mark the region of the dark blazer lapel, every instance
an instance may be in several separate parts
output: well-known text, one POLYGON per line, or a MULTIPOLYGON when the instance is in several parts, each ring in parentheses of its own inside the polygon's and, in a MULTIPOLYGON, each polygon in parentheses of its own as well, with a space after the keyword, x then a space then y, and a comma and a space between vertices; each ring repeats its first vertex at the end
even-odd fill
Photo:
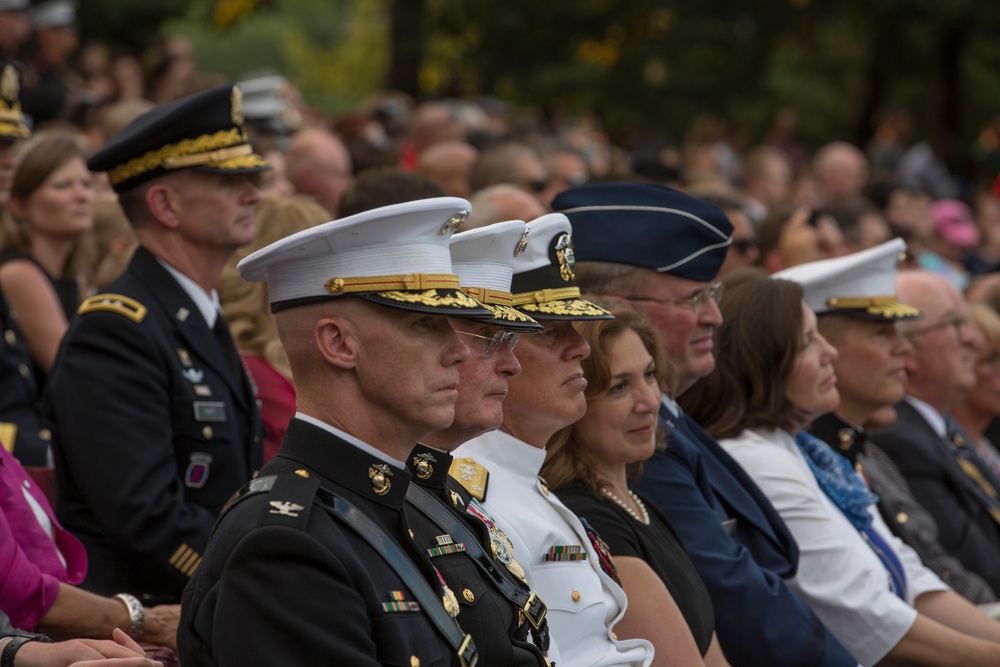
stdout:
POLYGON ((751 524, 783 553, 798 553, 794 541, 781 519, 769 501, 746 472, 718 443, 715 439, 684 413, 676 420, 668 412, 668 416, 675 424, 675 430, 688 439, 697 442, 704 452, 703 457, 713 491, 726 506, 728 511, 735 514, 738 522, 751 524), (719 467, 723 468, 729 475, 712 472, 719 467), (759 507, 761 511, 751 511, 755 507, 759 507), (730 483, 731 479, 738 483, 730 483))

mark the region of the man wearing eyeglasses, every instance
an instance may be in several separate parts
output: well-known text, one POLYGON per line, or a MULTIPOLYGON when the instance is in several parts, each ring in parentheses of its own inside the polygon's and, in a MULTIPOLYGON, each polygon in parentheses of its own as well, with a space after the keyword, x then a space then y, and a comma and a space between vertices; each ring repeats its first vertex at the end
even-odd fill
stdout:
POLYGON ((521 367, 513 352, 519 333, 539 332, 542 326, 513 307, 510 286, 515 257, 525 247, 526 223, 514 220, 455 235, 450 244, 453 270, 458 277, 463 292, 480 302, 490 315, 474 320, 450 319, 451 326, 470 349, 470 358, 460 365, 455 417, 450 427, 429 434, 412 450, 407 461, 415 486, 408 489, 405 514, 417 548, 428 554, 434 566, 457 597, 462 627, 475 641, 482 665, 519 667, 546 667, 547 659, 559 661, 550 649, 545 602, 528 587, 520 562, 527 555, 514 552, 507 537, 480 503, 486 496, 488 473, 482 466, 452 457, 450 452, 472 438, 500 427, 503 418, 502 407, 508 388, 508 379, 520 373, 521 367), (471 493, 456 478, 470 479, 471 493))
POLYGON ((641 309, 656 327, 673 372, 664 393, 659 417, 668 431, 666 451, 654 453, 636 486, 670 519, 711 596, 716 613, 716 631, 726 659, 736 667, 781 665, 785 667, 852 666, 858 664, 807 606, 782 580, 795 575, 799 551, 785 524, 758 487, 718 443, 683 411, 675 400, 715 367, 713 334, 723 320, 717 304, 723 296, 722 286, 714 282, 731 244, 732 225, 718 208, 676 190, 652 184, 604 183, 572 188, 555 197, 552 208, 569 216, 577 237, 578 280, 583 290, 618 297, 641 309))
POLYGON ((900 298, 926 313, 923 321, 899 324, 914 350, 905 363, 908 376, 905 398, 896 406, 897 418, 895 423, 872 434, 872 438, 896 463, 917 498, 938 523, 941 545, 968 569, 980 575, 995 589, 1000 589, 1000 480, 979 456, 949 414, 976 382, 975 367, 978 355, 978 339, 967 319, 967 306, 960 292, 944 277, 927 271, 908 271, 900 274, 896 284, 900 298))

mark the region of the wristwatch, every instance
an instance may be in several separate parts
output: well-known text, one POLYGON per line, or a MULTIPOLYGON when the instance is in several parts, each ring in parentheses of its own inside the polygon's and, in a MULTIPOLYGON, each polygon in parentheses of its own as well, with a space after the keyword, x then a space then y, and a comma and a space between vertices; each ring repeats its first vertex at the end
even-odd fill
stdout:
MULTIPOLYGON (((113 596, 123 602, 128 612, 130 624, 127 633, 132 639, 138 641, 143 634, 144 626, 144 608, 141 602, 133 595, 126 593, 119 593, 113 596)), ((0 667, 6 667, 1 665, 0 667)))
POLYGON ((15 661, 15 656, 19 649, 26 643, 33 641, 37 641, 45 643, 52 643, 52 640, 47 635, 41 634, 20 633, 11 637, 11 641, 9 641, 0 654, 0 667, 14 667, 15 661))

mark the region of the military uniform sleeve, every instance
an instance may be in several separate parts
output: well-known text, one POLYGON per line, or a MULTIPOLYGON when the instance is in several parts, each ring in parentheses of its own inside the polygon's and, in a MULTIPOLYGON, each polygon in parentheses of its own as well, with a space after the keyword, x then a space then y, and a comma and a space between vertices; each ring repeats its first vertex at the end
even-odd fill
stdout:
POLYGON ((79 316, 68 334, 45 394, 46 415, 53 421, 56 438, 60 520, 69 529, 80 534, 92 529, 104 537, 115 554, 141 565, 141 573, 153 590, 161 591, 167 581, 178 597, 208 539, 215 517, 202 507, 186 502, 174 453, 171 412, 174 408, 165 342, 156 340, 158 333, 153 327, 135 323, 114 313, 94 313, 79 316), (80 526, 80 515, 91 517, 94 526, 80 526), (182 562, 176 555, 182 551, 186 557, 182 562))
POLYGON ((680 443, 671 443, 665 455, 655 456, 646 463, 643 480, 656 480, 641 487, 642 491, 670 520, 710 594, 716 611, 716 631, 724 653, 734 667, 802 667, 821 666, 856 667, 857 663, 812 612, 803 600, 790 590, 777 574, 758 565, 747 549, 732 538, 721 523, 723 519, 705 496, 711 491, 700 486, 696 475, 697 461, 680 443))

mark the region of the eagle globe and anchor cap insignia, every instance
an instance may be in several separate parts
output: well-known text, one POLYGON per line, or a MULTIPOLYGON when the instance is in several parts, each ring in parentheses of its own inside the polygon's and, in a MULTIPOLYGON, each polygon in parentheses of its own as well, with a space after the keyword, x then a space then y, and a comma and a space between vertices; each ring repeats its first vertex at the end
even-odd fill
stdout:
POLYGON ((528 237, 530 230, 529 228, 526 228, 518 242, 515 248, 514 252, 514 256, 517 257, 519 256, 526 250, 528 241, 528 237))
POLYGON ((559 266, 560 276, 564 281, 569 282, 575 279, 575 256, 573 242, 569 233, 563 233, 558 237, 554 248, 559 266))
POLYGON ((388 465, 384 464, 374 464, 369 468, 368 475, 372 483, 373 491, 378 495, 385 495, 389 490, 391 486, 391 480, 389 479, 393 474, 388 465))

